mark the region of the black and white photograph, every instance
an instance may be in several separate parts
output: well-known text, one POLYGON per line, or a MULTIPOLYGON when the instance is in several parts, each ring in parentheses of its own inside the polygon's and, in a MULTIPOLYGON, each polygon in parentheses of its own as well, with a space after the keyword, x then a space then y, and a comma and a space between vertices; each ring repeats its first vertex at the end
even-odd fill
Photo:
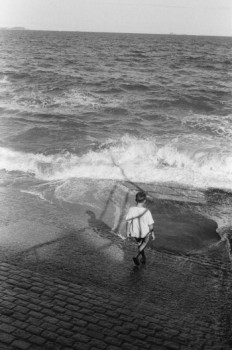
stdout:
POLYGON ((0 0, 0 350, 232 350, 232 0, 0 0))

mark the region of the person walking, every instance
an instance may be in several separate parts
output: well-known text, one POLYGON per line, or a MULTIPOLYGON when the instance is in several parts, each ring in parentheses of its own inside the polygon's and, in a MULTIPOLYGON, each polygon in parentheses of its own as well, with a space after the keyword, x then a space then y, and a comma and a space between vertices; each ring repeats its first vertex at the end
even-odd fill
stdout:
POLYGON ((150 210, 145 207, 147 197, 145 192, 138 192, 135 197, 136 205, 130 208, 126 216, 126 231, 127 237, 134 237, 138 245, 138 252, 137 256, 132 258, 136 266, 140 265, 140 262, 144 264, 146 263, 146 257, 144 251, 149 241, 150 235, 152 235, 152 239, 155 240, 154 229, 154 221, 150 210), (140 254, 142 258, 139 262, 139 259, 140 254))

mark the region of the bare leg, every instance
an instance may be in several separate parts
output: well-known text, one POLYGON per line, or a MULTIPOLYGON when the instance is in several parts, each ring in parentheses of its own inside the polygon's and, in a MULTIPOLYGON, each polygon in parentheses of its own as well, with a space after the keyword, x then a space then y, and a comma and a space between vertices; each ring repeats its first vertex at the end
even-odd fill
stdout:
POLYGON ((149 241, 149 236, 148 234, 145 238, 145 241, 141 244, 140 245, 138 248, 139 252, 137 256, 137 259, 141 253, 142 257, 144 254, 144 250, 147 245, 149 241))
POLYGON ((140 255, 142 255, 143 259, 145 259, 145 255, 144 250, 140 251, 140 248, 143 243, 141 242, 139 242, 138 245, 138 253, 137 257, 140 255))
POLYGON ((133 257, 133 262, 134 260, 135 265, 139 265, 139 262, 138 257, 140 253, 140 248, 142 244, 141 240, 140 242, 137 242, 138 248, 138 255, 135 257, 133 257))
POLYGON ((138 259, 140 254, 142 257, 142 261, 140 262, 145 263, 146 261, 146 259, 144 250, 147 245, 149 241, 149 233, 145 238, 144 242, 142 243, 138 243, 138 252, 137 256, 133 258, 134 263, 137 265, 139 265, 139 261, 138 259))

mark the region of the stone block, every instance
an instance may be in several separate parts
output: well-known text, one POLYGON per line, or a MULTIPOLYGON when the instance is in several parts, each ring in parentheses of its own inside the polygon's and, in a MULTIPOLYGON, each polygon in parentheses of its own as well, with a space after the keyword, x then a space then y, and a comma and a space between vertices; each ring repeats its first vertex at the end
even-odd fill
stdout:
POLYGON ((31 344, 27 342, 20 340, 16 340, 12 343, 12 347, 13 346, 18 350, 26 350, 30 348, 31 346, 31 344))
POLYGON ((15 339, 16 338, 12 335, 11 335, 8 333, 0 331, 0 343, 4 343, 8 344, 12 343, 15 339))
POLYGON ((47 340, 39 336, 33 335, 32 335, 29 340, 31 342, 34 344, 35 344, 39 346, 43 345, 46 341, 47 340))
POLYGON ((102 340, 104 337, 105 336, 101 333, 100 333, 87 329, 86 331, 86 335, 90 337, 90 338, 94 338, 102 340))
POLYGON ((107 336, 104 340, 105 342, 111 345, 120 346, 122 342, 122 340, 118 338, 112 337, 107 336))
POLYGON ((46 316, 45 318, 44 316, 44 321, 52 324, 57 324, 58 323, 58 319, 54 317, 46 316))

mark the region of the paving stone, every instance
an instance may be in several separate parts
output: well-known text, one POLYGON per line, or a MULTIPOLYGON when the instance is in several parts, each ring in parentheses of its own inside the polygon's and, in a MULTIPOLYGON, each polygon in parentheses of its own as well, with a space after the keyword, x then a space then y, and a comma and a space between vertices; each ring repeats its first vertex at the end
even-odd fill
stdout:
POLYGON ((44 321, 49 323, 54 324, 58 323, 58 319, 53 317, 47 316, 43 318, 44 321))
POLYGON ((42 322, 44 323, 41 323, 41 328, 46 329, 48 331, 52 332, 56 332, 57 328, 58 330, 58 325, 51 324, 46 322, 42 322))
POLYGON ((29 316, 33 317, 37 319, 40 319, 44 317, 44 314, 40 312, 37 312, 33 310, 29 312, 28 315, 29 316))
POLYGON ((76 326, 74 326, 72 330, 73 333, 77 333, 84 334, 86 333, 86 329, 82 327, 76 326))
POLYGON ((30 338, 31 334, 28 332, 24 330, 20 329, 15 329, 13 333, 11 334, 15 336, 15 338, 19 338, 26 339, 30 338))
POLYGON ((46 339, 39 336, 33 335, 32 335, 29 340, 31 343, 35 344, 40 346, 41 345, 45 343, 46 341, 46 339))
POLYGON ((146 334, 136 331, 133 331, 129 334, 135 338, 139 339, 143 339, 146 338, 146 334))
POLYGON ((63 307, 57 305, 55 306, 54 306, 52 310, 53 310, 53 312, 57 314, 58 313, 62 313, 62 314, 68 311, 67 310, 67 309, 63 307))
POLYGON ((138 349, 142 349, 146 350, 144 349, 149 349, 150 347, 150 343, 149 343, 145 341, 143 341, 139 339, 134 339, 133 344, 134 344, 140 348, 138 349))
POLYGON ((39 287, 32 286, 31 289, 32 292, 40 294, 43 294, 44 290, 43 288, 39 288, 39 287))
POLYGON ((106 313, 107 315, 111 317, 116 319, 120 317, 120 313, 116 311, 114 311, 108 310, 106 313))
POLYGON ((77 341, 79 341, 83 343, 86 343, 90 341, 92 339, 86 335, 79 333, 77 333, 73 335, 73 339, 77 341))
POLYGON ((18 312, 15 312, 13 315, 15 319, 21 320, 22 321, 26 321, 28 319, 28 315, 26 314, 22 314, 18 312))
POLYGON ((124 324, 124 328, 130 330, 137 330, 138 329, 138 325, 133 323, 128 323, 128 322, 124 324))
POLYGON ((99 326, 100 325, 92 324, 91 323, 87 325, 87 329, 92 330, 99 333, 103 332, 103 327, 99 326))
POLYGON ((43 308, 47 308, 48 309, 53 307, 53 303, 49 302, 42 300, 44 301, 40 301, 40 306, 43 308))
POLYGON ((86 335, 92 338, 94 338, 102 340, 104 337, 105 336, 101 333, 100 333, 87 329, 86 331, 86 335))
POLYGON ((10 309, 15 307, 15 305, 11 302, 4 300, 0 301, 0 303, 1 307, 10 308, 10 309))
POLYGON ((16 329, 15 327, 8 324, 6 324, 2 323, 1 325, 0 323, 0 332, 2 331, 4 332, 11 333, 16 329))
POLYGON ((119 333, 116 331, 112 329, 106 329, 106 327, 103 331, 103 334, 111 337, 117 337, 119 333))
POLYGON ((147 328, 144 328, 140 327, 138 331, 142 334, 151 336, 155 335, 155 331, 151 329, 147 328))
POLYGON ((28 324, 25 322, 23 322, 19 320, 15 320, 12 322, 12 326, 14 326, 16 328, 24 329, 28 327, 28 324))
POLYGON ((124 328, 123 326, 114 326, 113 330, 114 328, 114 332, 115 331, 122 334, 128 334, 129 332, 129 330, 124 328))
POLYGON ((58 326, 60 327, 58 328, 63 328, 67 330, 71 330, 73 327, 73 326, 72 322, 59 321, 58 326))
POLYGON ((124 342, 124 343, 121 344, 121 348, 125 350, 139 350, 138 346, 134 345, 133 344, 124 342))
POLYGON ((27 342, 20 340, 15 340, 12 344, 12 346, 17 348, 18 349, 22 350, 26 350, 30 348, 31 344, 27 342))
POLYGON ((116 346, 112 345, 108 346, 107 345, 107 350, 121 350, 121 347, 116 346))
POLYGON ((56 317, 58 320, 59 321, 70 322, 71 318, 71 317, 65 314, 57 314, 56 317))
POLYGON ((111 329, 112 329, 113 325, 114 326, 111 322, 111 321, 112 320, 108 321, 101 320, 97 323, 104 328, 111 329))
POLYGON ((43 309, 42 311, 44 315, 52 317, 55 317, 56 319, 57 312, 56 312, 52 309, 43 309))
POLYGON ((27 283, 23 282, 25 283, 21 282, 18 282, 20 283, 17 283, 17 287, 23 289, 27 290, 31 289, 31 284, 27 283))
POLYGON ((92 345, 91 344, 87 344, 79 342, 78 342, 73 345, 73 349, 78 350, 78 349, 81 350, 91 350, 92 345))
POLYGON ((81 308, 79 312, 82 314, 86 315, 87 316, 91 315, 92 313, 90 309, 82 308, 81 308))
POLYGON ((44 320, 35 318, 31 317, 28 317, 30 318, 26 318, 26 322, 29 324, 37 326, 39 326, 44 322, 42 321, 44 320))
POLYGON ((143 328, 147 328, 148 324, 149 324, 148 321, 146 321, 142 319, 137 319, 133 321, 135 322, 134 323, 138 324, 137 325, 142 327, 143 328))
POLYGON ((83 320, 91 323, 96 323, 94 324, 98 323, 98 319, 94 317, 91 315, 84 315, 82 318, 83 320))
POLYGON ((43 346, 41 350, 45 350, 43 349, 50 350, 60 350, 62 349, 62 345, 55 343, 56 342, 47 341, 43 346))
POLYGON ((147 343, 148 342, 152 344, 158 345, 162 345, 163 343, 163 339, 156 338, 154 337, 149 337, 151 336, 147 337, 146 341, 147 339, 147 343))
POLYGON ((49 340, 54 341, 58 338, 58 335, 56 333, 45 330, 45 332, 44 330, 41 334, 42 337, 49 340))
POLYGON ((43 328, 34 326, 33 325, 29 325, 26 329, 28 333, 29 332, 32 334, 39 335, 44 331, 43 328))
MULTIPOLYGON (((69 331, 65 329, 59 328, 61 329, 58 329, 56 333, 60 335, 61 336, 68 337, 66 338, 70 337, 70 338, 73 336, 73 332, 69 331)), ((71 324, 70 327, 72 327, 71 324)))
POLYGON ((24 300, 28 302, 28 295, 19 293, 17 295, 18 298, 24 300))
POLYGON ((9 345, 5 345, 1 344, 1 350, 15 350, 15 348, 14 347, 9 345))
POLYGON ((74 342, 74 341, 73 339, 69 339, 64 337, 59 336, 61 337, 58 337, 56 341, 61 344, 65 346, 72 346, 74 342))
MULTIPOLYGON (((228 344, 222 345, 221 341, 225 338, 225 327, 222 327, 223 317, 217 317, 217 313, 209 314, 204 320, 193 314, 192 305, 188 304, 189 310, 181 324, 177 316, 160 308, 155 303, 151 304, 147 298, 143 299, 143 305, 138 306, 136 301, 129 308, 126 302, 123 306, 124 297, 113 294, 109 296, 106 292, 94 290, 63 281, 42 276, 13 267, 8 264, 4 265, 0 264, 0 293, 4 290, 4 295, 0 303, 0 350, 4 350, 4 347, 15 349, 28 349, 32 350, 39 349, 63 350, 74 349, 86 350, 93 349, 156 350, 160 349, 181 350, 231 350, 228 344), (1 271, 6 271, 5 276, 1 271), (29 284, 31 289, 26 289, 29 284)), ((159 302, 159 295, 169 302, 168 289, 163 288, 157 281, 154 298, 159 302)), ((214 288, 208 296, 214 305, 217 305, 219 296, 218 291, 213 295, 214 288)), ((224 292, 231 289, 231 283, 228 278, 224 284, 217 283, 224 292)), ((170 265, 177 262, 165 253, 163 259, 169 260, 170 265)), ((230 304, 226 304, 223 309, 218 307, 218 316, 230 304)), ((212 275, 210 264, 204 278, 209 278, 207 273, 212 275)), ((196 273, 196 279, 202 276, 203 271, 196 273)), ((161 254, 157 261, 162 261, 161 254)), ((225 302, 230 299, 222 298, 225 302)), ((219 272, 222 266, 218 265, 219 272)), ((199 268, 203 268, 198 262, 199 268)))
POLYGON ((84 327, 88 324, 87 323, 85 320, 78 319, 74 318, 76 319, 73 319, 72 323, 75 325, 82 327, 84 327))
MULTIPOLYGON (((4 300, 8 301, 12 303, 17 299, 13 296, 9 295, 4 295, 2 296, 3 300, 4 300)), ((11 304, 13 305, 15 304, 11 304)))
POLYGON ((104 340, 105 342, 111 345, 120 346, 122 342, 122 340, 114 337, 111 337, 107 336, 104 340))
POLYGON ((13 322, 12 319, 13 321, 12 317, 9 317, 5 315, 1 315, 0 313, 0 324, 3 323, 11 324, 13 322))
POLYGON ((37 311, 38 312, 42 310, 42 308, 39 304, 38 306, 39 301, 38 300, 36 304, 30 303, 27 302, 27 306, 29 310, 37 311))
POLYGON ((102 349, 106 349, 107 345, 105 342, 99 340, 93 339, 95 340, 91 340, 90 343, 92 346, 91 350, 93 348, 99 349, 98 350, 102 349))
POLYGON ((18 301, 14 303, 20 306, 27 307, 29 311, 30 310, 32 309, 29 307, 28 308, 28 303, 29 305, 28 301, 19 299, 16 300, 18 301))
POLYGON ((66 307, 68 305, 65 301, 61 301, 56 299, 55 301, 56 305, 62 307, 66 307))
POLYGON ((3 343, 9 344, 12 343, 13 339, 14 341, 15 339, 16 338, 8 333, 1 331, 0 332, 0 344, 3 343))

